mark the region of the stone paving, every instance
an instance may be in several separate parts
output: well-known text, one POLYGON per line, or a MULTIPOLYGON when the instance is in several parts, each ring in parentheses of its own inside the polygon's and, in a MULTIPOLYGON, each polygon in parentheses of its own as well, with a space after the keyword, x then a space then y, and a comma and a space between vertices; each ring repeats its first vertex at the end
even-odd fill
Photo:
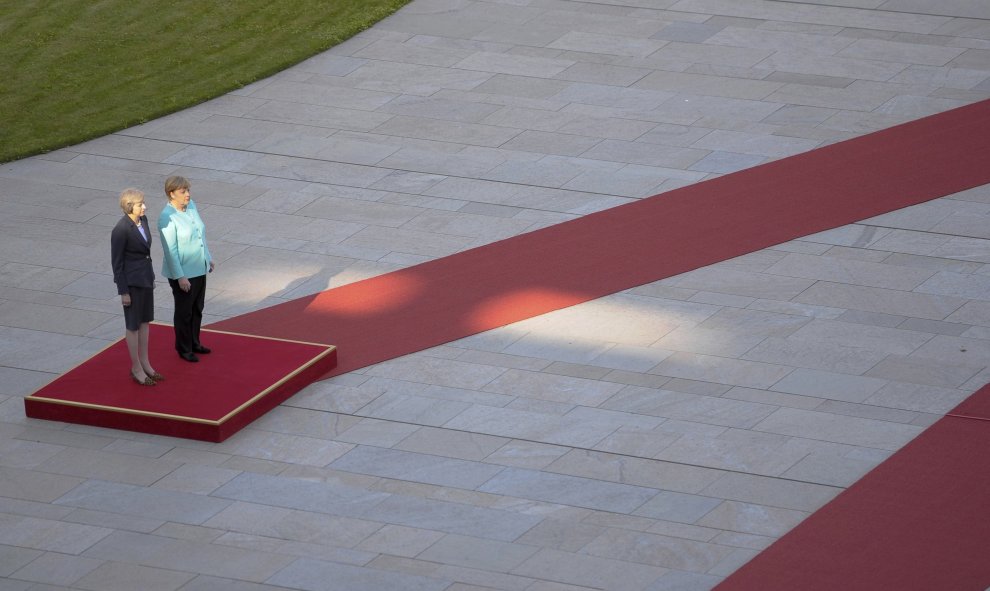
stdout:
MULTIPOLYGON (((122 336, 122 320, 109 269, 108 238, 120 189, 134 185, 147 192, 153 219, 164 204, 162 180, 172 173, 189 177, 219 266, 209 282, 208 320, 217 320, 432 259, 990 97, 990 5, 980 0, 832 0, 789 2, 758 0, 418 0, 340 46, 263 81, 183 112, 73 147, 0 167, 0 590, 175 590, 700 591, 709 589, 895 451, 990 378, 990 185, 811 236, 314 384, 221 445, 25 419, 22 398, 122 336)), ((171 299, 160 289, 157 317, 169 321, 171 299)))

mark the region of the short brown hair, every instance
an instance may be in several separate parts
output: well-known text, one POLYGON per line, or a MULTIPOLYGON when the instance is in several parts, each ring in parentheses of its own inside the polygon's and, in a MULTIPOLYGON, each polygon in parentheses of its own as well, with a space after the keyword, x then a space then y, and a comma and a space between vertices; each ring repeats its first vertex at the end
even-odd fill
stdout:
POLYGON ((191 185, 189 181, 184 177, 180 176, 169 176, 165 182, 165 193, 168 198, 172 192, 181 189, 189 189, 191 185))
POLYGON ((144 193, 138 189, 134 188, 125 188, 120 194, 120 198, 119 203, 121 208, 125 214, 131 214, 133 211, 134 205, 144 201, 145 197, 144 193))

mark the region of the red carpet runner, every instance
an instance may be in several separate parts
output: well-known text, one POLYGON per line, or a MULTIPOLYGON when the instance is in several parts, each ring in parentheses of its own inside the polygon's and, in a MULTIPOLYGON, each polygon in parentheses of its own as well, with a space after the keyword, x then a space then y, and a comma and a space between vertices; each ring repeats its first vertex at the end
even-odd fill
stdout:
POLYGON ((691 270, 786 241, 929 200, 990 182, 990 101, 985 101, 649 198, 443 258, 215 323, 210 328, 302 341, 332 343, 338 347, 338 365, 331 376, 691 270))

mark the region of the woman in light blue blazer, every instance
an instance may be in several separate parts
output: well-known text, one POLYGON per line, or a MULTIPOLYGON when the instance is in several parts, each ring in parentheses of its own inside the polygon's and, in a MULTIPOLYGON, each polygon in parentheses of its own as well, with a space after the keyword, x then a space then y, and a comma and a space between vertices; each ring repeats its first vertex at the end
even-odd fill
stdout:
POLYGON ((198 354, 208 354, 211 350, 200 342, 200 334, 205 298, 207 273, 214 271, 214 264, 208 248, 205 233, 205 226, 191 197, 189 181, 182 176, 172 176, 165 180, 165 192, 169 200, 159 216, 158 225, 163 252, 163 275, 168 278, 175 302, 174 317, 175 347, 180 357, 188 362, 199 362, 198 354))

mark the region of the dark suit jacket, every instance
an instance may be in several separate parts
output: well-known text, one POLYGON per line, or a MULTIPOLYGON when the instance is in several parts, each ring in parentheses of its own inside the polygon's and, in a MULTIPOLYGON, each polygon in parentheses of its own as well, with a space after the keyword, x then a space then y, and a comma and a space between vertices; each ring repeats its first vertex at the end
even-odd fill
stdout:
POLYGON ((152 233, 145 215, 140 218, 142 226, 147 236, 147 240, 142 236, 141 232, 128 216, 124 215, 111 232, 111 260, 113 271, 113 278, 120 295, 129 293, 128 286, 153 288, 155 279, 151 256, 151 249, 152 233))

